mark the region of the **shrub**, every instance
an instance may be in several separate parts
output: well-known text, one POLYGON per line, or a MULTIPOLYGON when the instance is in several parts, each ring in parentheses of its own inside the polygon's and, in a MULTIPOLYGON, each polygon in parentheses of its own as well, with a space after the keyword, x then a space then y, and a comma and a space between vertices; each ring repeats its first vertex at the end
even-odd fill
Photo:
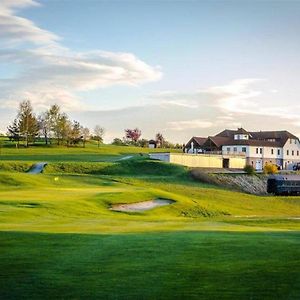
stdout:
POLYGON ((127 145, 122 139, 118 138, 114 138, 113 143, 112 141, 112 145, 119 146, 127 146, 127 145))
POLYGON ((255 170, 253 166, 251 165, 246 165, 243 169, 245 173, 249 175, 253 175, 255 174, 255 170))
POLYGON ((271 163, 267 163, 264 167, 264 173, 267 174, 274 174, 278 173, 278 169, 277 165, 271 163))

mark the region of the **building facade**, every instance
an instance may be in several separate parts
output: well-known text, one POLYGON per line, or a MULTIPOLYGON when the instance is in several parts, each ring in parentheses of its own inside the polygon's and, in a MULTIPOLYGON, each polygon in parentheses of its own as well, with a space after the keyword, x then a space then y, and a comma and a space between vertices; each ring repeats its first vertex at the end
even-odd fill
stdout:
POLYGON ((300 162, 300 143, 299 138, 287 131, 269 131, 249 132, 242 128, 237 129, 239 130, 225 130, 214 136, 207 137, 206 139, 193 137, 187 144, 184 152, 191 153, 207 153, 211 152, 215 153, 219 151, 223 156, 230 155, 244 155, 246 158, 246 163, 253 166, 257 170, 262 170, 267 163, 275 164, 282 169, 291 169, 295 163, 300 162), (202 141, 201 145, 197 144, 197 148, 192 148, 190 142, 195 140, 202 141))

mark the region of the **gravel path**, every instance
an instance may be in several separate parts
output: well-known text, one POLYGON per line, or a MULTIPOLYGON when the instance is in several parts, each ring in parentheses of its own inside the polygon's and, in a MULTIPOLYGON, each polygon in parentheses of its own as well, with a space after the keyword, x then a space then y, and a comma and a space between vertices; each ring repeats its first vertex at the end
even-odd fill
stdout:
POLYGON ((134 156, 130 155, 132 156, 126 156, 119 159, 116 161, 121 161, 130 159, 134 156))
POLYGON ((30 174, 37 174, 42 173, 44 168, 47 164, 46 162, 39 162, 41 163, 37 163, 33 165, 27 173, 30 174))

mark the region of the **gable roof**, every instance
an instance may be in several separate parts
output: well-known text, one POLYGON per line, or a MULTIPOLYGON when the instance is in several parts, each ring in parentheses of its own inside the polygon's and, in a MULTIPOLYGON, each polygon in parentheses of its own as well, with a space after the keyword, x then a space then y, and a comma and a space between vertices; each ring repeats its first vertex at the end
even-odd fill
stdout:
POLYGON ((232 138, 234 135, 236 131, 237 130, 230 130, 226 129, 221 132, 215 135, 217 138, 217 136, 222 137, 228 137, 232 138))
POLYGON ((210 139, 217 147, 221 147, 223 145, 231 141, 232 139, 227 137, 217 136, 211 136, 207 138, 210 139))
POLYGON ((234 133, 237 134, 245 134, 250 135, 250 133, 243 128, 238 128, 238 130, 234 133))
POLYGON ((195 143, 197 144, 193 146, 197 146, 201 147, 204 144, 207 139, 208 138, 201 137, 197 137, 195 136, 191 138, 188 142, 185 147, 189 147, 193 141, 195 143))

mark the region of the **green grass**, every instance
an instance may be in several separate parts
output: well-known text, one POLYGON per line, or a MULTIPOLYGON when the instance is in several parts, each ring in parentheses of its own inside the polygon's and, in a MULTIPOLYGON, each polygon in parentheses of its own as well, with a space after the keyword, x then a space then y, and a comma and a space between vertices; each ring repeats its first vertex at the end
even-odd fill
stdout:
POLYGON ((5 232, 0 235, 1 254, 0 261, 2 271, 0 277, 1 295, 3 299, 84 299, 283 299, 299 299, 300 289, 299 233, 264 233, 182 232, 119 235, 55 234, 5 232))
MULTIPOLYGON (((13 164, 24 166, 34 161, 34 154, 21 154, 29 158, 18 162, 2 161, 2 165, 19 172, 0 171, 0 271, 0 295, 4 299, 209 299, 298 299, 300 292, 300 262, 299 258, 300 228, 300 197, 255 196, 193 181, 189 176, 186 168, 150 160, 139 155, 129 160, 117 161, 127 153, 114 154, 115 159, 104 161, 108 154, 104 151, 99 156, 99 162, 85 161, 89 154, 84 158, 68 162, 51 161, 43 174, 33 175, 27 174, 13 164), (122 213, 109 210, 113 203, 133 203, 157 198, 173 199, 174 204, 139 213, 122 213)), ((48 155, 64 155, 51 153, 48 148, 48 155)))
POLYGON ((0 229, 5 230, 40 231, 44 232, 101 233, 137 232, 179 230, 216 230, 249 231, 274 230, 285 230, 287 226, 281 220, 286 220, 289 230, 298 230, 300 222, 297 218, 300 214, 300 197, 278 197, 249 195, 200 184, 191 180, 185 173, 184 168, 178 166, 174 167, 174 176, 168 175, 172 166, 159 162, 147 162, 147 160, 133 160, 132 162, 126 161, 110 166, 105 166, 108 175, 48 174, 33 175, 21 173, 1 172, 0 187, 0 229), (130 203, 149 200, 157 198, 163 198, 175 200, 174 204, 141 213, 122 213, 110 211, 109 207, 113 204, 122 203, 130 203), (135 168, 141 171, 146 163, 154 164, 149 170, 153 169, 152 174, 145 166, 145 172, 139 177, 138 171, 134 172, 135 168), (131 175, 121 175, 128 168, 133 170, 131 175), (272 220, 271 225, 267 222, 254 222, 262 220, 272 220))
POLYGON ((153 149, 129 146, 120 146, 108 145, 102 144, 99 148, 94 144, 87 143, 85 148, 80 147, 50 146, 46 146, 42 145, 38 146, 34 146, 27 148, 21 147, 18 149, 14 147, 2 147, 0 154, 0 161, 35 161, 58 162, 99 162, 114 161, 123 157, 130 155, 148 154, 150 152, 177 152, 181 150, 167 149, 153 149))

